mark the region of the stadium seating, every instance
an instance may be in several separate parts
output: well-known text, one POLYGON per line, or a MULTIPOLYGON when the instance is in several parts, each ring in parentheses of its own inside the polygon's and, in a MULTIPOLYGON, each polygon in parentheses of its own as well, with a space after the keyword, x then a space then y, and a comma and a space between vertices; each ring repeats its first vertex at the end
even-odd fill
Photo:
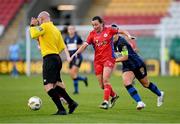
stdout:
MULTIPOLYGON (((161 18, 160 26, 164 26, 164 27, 166 31, 167 29, 168 33, 166 33, 166 37, 170 36, 171 37, 179 36, 180 34, 180 13, 179 15, 180 11, 180 1, 172 1, 172 2, 168 10, 168 12, 170 16, 166 17, 162 19, 161 18), (170 30, 172 31, 169 32, 169 30, 170 30)), ((156 36, 160 36, 161 34, 161 29, 160 29, 155 32, 156 36)))
POLYGON ((108 24, 113 23, 116 19, 116 23, 123 25, 128 24, 159 24, 162 17, 163 17, 166 15, 168 15, 168 7, 170 6, 171 0, 131 0, 110 0, 109 4, 106 9, 104 15, 104 17, 106 21, 108 24))
POLYGON ((116 22, 118 24, 122 24, 120 25, 124 24, 128 25, 135 24, 159 24, 162 17, 162 15, 152 15, 154 16, 150 15, 148 16, 134 15, 130 15, 126 16, 104 16, 105 21, 106 19, 107 24, 112 24, 110 23, 116 22))
POLYGON ((25 0, 0 0, 0 25, 4 26, 6 28, 7 26, 10 22, 13 17, 15 17, 16 14, 22 5, 23 5, 24 1, 25 0))

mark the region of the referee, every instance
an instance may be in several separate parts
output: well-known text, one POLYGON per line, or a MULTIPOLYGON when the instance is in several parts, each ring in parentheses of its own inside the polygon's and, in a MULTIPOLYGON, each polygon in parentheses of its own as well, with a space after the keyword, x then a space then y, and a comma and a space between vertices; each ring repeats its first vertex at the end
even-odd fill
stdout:
POLYGON ((56 106, 58 110, 55 114, 56 115, 66 115, 67 113, 60 100, 60 97, 62 97, 67 101, 69 110, 69 114, 73 113, 76 108, 78 105, 67 93, 63 82, 61 79, 60 75, 60 71, 62 67, 62 62, 60 57, 59 54, 60 53, 64 50, 66 54, 68 62, 69 60, 70 62, 70 57, 67 49, 65 45, 62 37, 60 32, 51 21, 49 12, 43 11, 39 14, 37 19, 33 17, 31 19, 30 28, 30 32, 31 38, 36 39, 37 39, 39 44, 41 53, 43 58, 43 78, 44 86, 45 90, 52 99, 56 106))

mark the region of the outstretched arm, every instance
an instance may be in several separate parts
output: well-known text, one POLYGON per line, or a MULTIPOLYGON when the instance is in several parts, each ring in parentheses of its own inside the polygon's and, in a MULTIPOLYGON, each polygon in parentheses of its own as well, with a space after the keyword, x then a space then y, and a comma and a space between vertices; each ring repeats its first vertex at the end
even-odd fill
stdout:
POLYGON ((66 46, 65 45, 64 51, 66 55, 67 61, 70 62, 71 60, 71 58, 68 50, 66 46))
POLYGON ((84 42, 83 45, 81 45, 79 49, 71 56, 71 60, 72 59, 76 56, 78 56, 76 55, 84 51, 88 45, 88 43, 86 42, 84 42))
POLYGON ((128 31, 118 29, 118 31, 120 34, 124 34, 126 36, 130 39, 136 39, 136 37, 130 35, 128 31))

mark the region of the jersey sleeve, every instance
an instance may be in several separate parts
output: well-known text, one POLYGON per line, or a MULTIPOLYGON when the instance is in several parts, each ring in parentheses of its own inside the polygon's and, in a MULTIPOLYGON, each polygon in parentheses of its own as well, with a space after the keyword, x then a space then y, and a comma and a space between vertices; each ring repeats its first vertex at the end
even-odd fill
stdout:
POLYGON ((45 33, 45 29, 43 25, 40 26, 30 27, 30 34, 32 39, 37 39, 37 38, 45 33))
POLYGON ((109 27, 110 31, 113 35, 118 33, 118 29, 116 29, 109 27))

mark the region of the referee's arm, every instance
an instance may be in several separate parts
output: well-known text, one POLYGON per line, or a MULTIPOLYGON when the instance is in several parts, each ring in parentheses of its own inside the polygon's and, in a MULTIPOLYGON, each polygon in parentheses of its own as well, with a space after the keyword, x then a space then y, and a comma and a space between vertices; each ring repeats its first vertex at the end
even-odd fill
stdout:
POLYGON ((30 27, 30 32, 31 38, 35 39, 44 34, 45 32, 45 30, 40 26, 32 26, 34 27, 30 27))

